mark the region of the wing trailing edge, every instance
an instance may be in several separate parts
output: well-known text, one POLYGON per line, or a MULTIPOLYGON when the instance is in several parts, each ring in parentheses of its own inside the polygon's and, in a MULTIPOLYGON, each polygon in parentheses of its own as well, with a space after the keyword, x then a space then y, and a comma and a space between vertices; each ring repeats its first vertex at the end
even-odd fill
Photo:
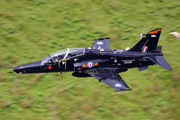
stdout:
POLYGON ((148 66, 144 66, 142 67, 138 67, 139 71, 142 71, 148 69, 148 66))

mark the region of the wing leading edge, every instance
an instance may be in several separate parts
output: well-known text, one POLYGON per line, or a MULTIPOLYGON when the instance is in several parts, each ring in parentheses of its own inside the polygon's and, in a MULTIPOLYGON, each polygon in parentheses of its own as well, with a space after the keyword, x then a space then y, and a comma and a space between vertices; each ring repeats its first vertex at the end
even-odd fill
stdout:
POLYGON ((98 68, 96 69, 92 69, 85 71, 86 73, 91 75, 92 76, 96 78, 100 81, 103 82, 108 85, 111 86, 111 87, 117 89, 114 91, 122 91, 133 90, 128 87, 128 86, 116 71, 117 70, 106 69, 102 69, 98 68))

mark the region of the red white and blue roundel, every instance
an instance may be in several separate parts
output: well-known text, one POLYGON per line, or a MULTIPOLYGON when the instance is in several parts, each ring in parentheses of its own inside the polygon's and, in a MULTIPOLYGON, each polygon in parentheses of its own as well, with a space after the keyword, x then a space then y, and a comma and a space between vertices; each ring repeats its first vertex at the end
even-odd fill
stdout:
POLYGON ((88 68, 92 68, 93 67, 93 63, 92 62, 88 62, 87 65, 88 68))
POLYGON ((121 87, 121 84, 115 84, 116 87, 121 87))
POLYGON ((98 41, 97 44, 99 45, 103 45, 103 42, 102 41, 98 41))

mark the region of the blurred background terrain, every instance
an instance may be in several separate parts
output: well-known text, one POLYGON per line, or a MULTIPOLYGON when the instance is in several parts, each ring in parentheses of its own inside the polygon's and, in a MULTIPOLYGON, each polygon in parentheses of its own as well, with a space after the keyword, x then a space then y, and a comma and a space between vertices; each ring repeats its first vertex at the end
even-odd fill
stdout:
POLYGON ((138 0, 137 2, 130 0, 1 0, 0 3, 0 83, 0 120, 25 120, 68 120, 72 119, 91 120, 156 120, 180 120, 180 106, 179 102, 180 98, 180 58, 179 54, 180 50, 180 41, 168 34, 175 31, 180 32, 180 0, 138 0), (162 28, 161 36, 158 44, 163 46, 162 50, 166 59, 173 69, 173 71, 168 71, 157 65, 150 66, 148 70, 140 72, 136 68, 120 74, 125 81, 133 90, 122 92, 114 92, 113 89, 103 83, 98 82, 96 78, 79 78, 71 76, 71 72, 60 74, 61 73, 31 74, 15 74, 12 69, 4 66, 14 66, 40 60, 44 58, 51 53, 62 49, 69 48, 85 47, 92 46, 93 42, 92 39, 106 37, 110 37, 110 45, 112 49, 123 49, 134 46, 140 39, 139 34, 145 34, 151 30, 158 27, 162 28))

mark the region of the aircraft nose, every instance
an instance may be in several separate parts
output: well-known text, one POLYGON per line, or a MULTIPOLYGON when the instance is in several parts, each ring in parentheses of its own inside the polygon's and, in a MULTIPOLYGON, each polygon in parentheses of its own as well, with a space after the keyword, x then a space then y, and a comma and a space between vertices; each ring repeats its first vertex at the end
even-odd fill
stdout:
POLYGON ((16 68, 13 68, 13 71, 17 73, 20 73, 21 69, 21 67, 20 69, 18 65, 16 68))
POLYGON ((14 72, 22 74, 20 73, 37 73, 41 71, 41 61, 36 61, 38 62, 34 62, 22 65, 18 66, 12 70, 14 71, 14 72))

